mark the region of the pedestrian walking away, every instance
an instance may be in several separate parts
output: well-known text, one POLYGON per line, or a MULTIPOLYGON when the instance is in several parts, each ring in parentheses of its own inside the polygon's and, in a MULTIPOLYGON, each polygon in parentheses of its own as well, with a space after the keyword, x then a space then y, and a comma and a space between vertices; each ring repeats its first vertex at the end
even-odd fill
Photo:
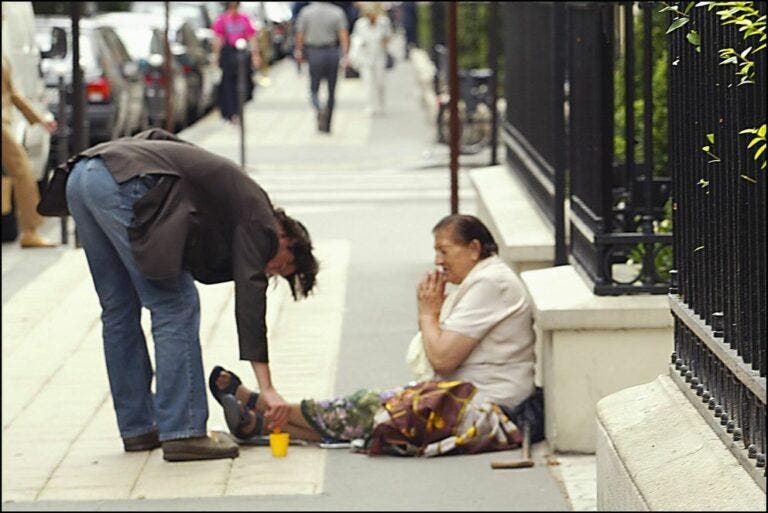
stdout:
POLYGON ((22 248, 51 247, 55 245, 42 237, 37 232, 44 219, 37 213, 36 208, 40 198, 38 186, 33 175, 31 163, 24 147, 16 140, 11 129, 14 106, 18 108, 30 124, 41 123, 50 134, 58 128, 55 120, 47 120, 35 110, 26 98, 17 92, 14 86, 10 64, 4 54, 2 60, 2 164, 4 171, 12 178, 12 188, 17 210, 18 223, 21 230, 19 241, 22 248))
POLYGON ((339 62, 345 69, 348 64, 349 36, 349 26, 344 10, 330 2, 312 2, 307 6, 302 8, 296 21, 295 48, 295 59, 301 63, 305 57, 309 64, 311 102, 316 112, 319 131, 328 133, 330 130, 335 102, 335 91, 339 62), (324 80, 327 85, 327 98, 324 106, 319 99, 320 82, 324 80))
POLYGON ((239 61, 240 52, 236 46, 238 40, 243 39, 248 43, 251 57, 245 68, 247 74, 244 78, 246 82, 246 102, 252 98, 254 85, 252 78, 252 71, 259 68, 261 61, 257 33, 248 15, 239 11, 239 2, 227 2, 227 8, 216 20, 211 27, 216 36, 214 40, 214 53, 222 71, 221 80, 218 92, 218 104, 222 117, 228 121, 239 123, 238 102, 238 84, 242 65, 239 61))
POLYGON ((418 11, 415 1, 405 1, 401 3, 402 23, 405 33, 406 38, 405 55, 405 59, 408 60, 410 56, 410 50, 417 46, 418 32, 418 11))
POLYGON ((379 114, 383 112, 385 99, 385 85, 388 54, 388 44, 392 33, 391 22, 380 2, 370 2, 362 5, 361 10, 364 15, 355 22, 350 44, 349 58, 351 65, 359 71, 367 92, 367 100, 366 113, 371 114, 379 114))
POLYGON ((206 436, 208 411, 199 334, 200 305, 194 280, 207 284, 234 281, 235 306, 240 358, 251 362, 270 427, 286 423, 290 408, 271 382, 265 317, 267 281, 274 276, 285 277, 296 300, 306 297, 313 289, 318 268, 309 234, 303 225, 272 204, 266 192, 231 161, 191 144, 162 129, 151 129, 130 137, 104 143, 85 150, 58 167, 69 172, 66 184, 66 203, 76 223, 102 309, 104 352, 117 421, 126 452, 162 446, 165 460, 235 458, 239 450, 229 437, 206 436), (141 324, 141 307, 150 310, 156 362, 156 394, 150 392, 153 373, 141 324))

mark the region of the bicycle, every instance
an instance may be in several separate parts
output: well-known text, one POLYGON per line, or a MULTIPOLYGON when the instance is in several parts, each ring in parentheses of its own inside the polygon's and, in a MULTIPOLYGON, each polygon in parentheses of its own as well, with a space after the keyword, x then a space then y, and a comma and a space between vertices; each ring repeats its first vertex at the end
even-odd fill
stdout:
MULTIPOLYGON (((459 125, 459 151, 463 154, 476 154, 491 144, 492 138, 492 97, 490 89, 493 72, 489 69, 474 69, 470 70, 460 70, 458 74, 459 82, 459 99, 458 103, 459 125)), ((448 143, 450 139, 450 111, 449 107, 450 95, 442 92, 438 97, 438 143, 448 143)))
MULTIPOLYGON (((493 71, 487 68, 458 70, 459 92, 458 108, 459 120, 459 152, 463 154, 476 154, 492 143, 492 117, 493 101, 491 91, 493 71)), ((450 112, 449 105, 450 97, 447 84, 448 61, 447 48, 443 45, 439 44, 434 47, 438 70, 435 78, 437 93, 438 108, 437 119, 437 142, 448 144, 450 137, 450 112)))

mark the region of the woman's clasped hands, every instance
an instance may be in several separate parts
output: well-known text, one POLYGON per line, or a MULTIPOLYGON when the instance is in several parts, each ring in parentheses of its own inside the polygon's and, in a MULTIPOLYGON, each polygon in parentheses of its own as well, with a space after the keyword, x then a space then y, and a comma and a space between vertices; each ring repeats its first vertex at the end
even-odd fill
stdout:
POLYGON ((417 285, 417 295, 419 316, 438 318, 445 298, 445 288, 446 282, 444 274, 438 270, 434 270, 427 273, 417 285))

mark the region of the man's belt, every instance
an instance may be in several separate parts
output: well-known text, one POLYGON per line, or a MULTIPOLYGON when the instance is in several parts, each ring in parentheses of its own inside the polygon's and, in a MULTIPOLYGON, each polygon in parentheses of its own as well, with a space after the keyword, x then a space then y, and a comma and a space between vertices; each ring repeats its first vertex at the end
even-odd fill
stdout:
POLYGON ((309 49, 330 49, 339 47, 339 43, 330 43, 332 44, 320 45, 312 45, 306 44, 305 47, 309 49))

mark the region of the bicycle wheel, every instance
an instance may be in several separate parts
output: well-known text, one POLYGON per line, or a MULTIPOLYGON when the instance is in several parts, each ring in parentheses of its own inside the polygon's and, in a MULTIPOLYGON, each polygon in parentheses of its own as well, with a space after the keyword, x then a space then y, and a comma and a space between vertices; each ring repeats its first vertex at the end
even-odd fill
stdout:
POLYGON ((445 144, 450 144, 450 111, 447 105, 440 109, 438 117, 438 142, 445 144))
POLYGON ((492 136, 492 127, 490 111, 485 104, 480 103, 474 112, 466 119, 462 116, 460 143, 460 152, 463 154, 475 154, 479 152, 490 144, 492 136))
MULTIPOLYGON (((465 153, 464 148, 469 148, 473 144, 472 140, 475 136, 476 130, 470 129, 469 131, 465 130, 465 105, 463 101, 459 101, 458 107, 459 123, 459 153, 465 153), (471 140, 465 140, 467 136, 471 140)), ((450 110, 447 105, 439 112, 438 142, 450 145, 450 110)))
MULTIPOLYGON (((479 152, 490 144, 492 127, 490 117, 490 112, 488 108, 485 104, 479 104, 474 113, 467 119, 463 102, 459 103, 459 152, 462 154, 475 154, 479 152)), ((450 145, 450 112, 447 107, 440 112, 439 127, 439 141, 450 145)))

